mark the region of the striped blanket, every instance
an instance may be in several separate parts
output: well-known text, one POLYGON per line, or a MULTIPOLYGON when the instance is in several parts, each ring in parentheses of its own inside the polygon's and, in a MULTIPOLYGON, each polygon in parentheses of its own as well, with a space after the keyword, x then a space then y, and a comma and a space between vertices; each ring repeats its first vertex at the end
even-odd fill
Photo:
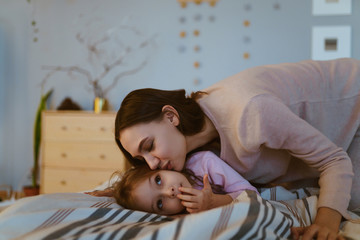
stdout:
MULTIPOLYGON (((232 204, 196 214, 190 214, 173 218, 159 215, 125 209, 117 205, 112 198, 102 197, 95 197, 80 193, 70 193, 48 194, 22 199, 0 213, 0 239, 199 239, 287 239, 290 235, 290 226, 305 226, 313 221, 316 209, 317 196, 305 189, 290 192, 281 188, 261 189, 261 197, 250 191, 243 192, 232 204)), ((353 223, 355 227, 347 227, 349 233, 343 233, 350 238, 359 239, 360 235, 356 230, 360 225, 353 223)))

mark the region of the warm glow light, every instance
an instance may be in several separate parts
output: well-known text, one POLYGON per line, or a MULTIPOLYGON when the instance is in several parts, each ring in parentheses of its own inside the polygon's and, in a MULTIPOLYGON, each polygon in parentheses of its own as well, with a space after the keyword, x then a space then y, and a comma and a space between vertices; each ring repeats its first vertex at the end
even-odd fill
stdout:
POLYGON ((209 3, 210 6, 213 7, 215 6, 218 1, 219 0, 177 0, 180 4, 181 7, 184 8, 187 6, 187 3, 193 3, 197 5, 201 5, 200 4, 205 2, 209 3))
POLYGON ((186 37, 186 33, 187 32, 183 31, 181 32, 180 33, 180 37, 182 38, 186 37))

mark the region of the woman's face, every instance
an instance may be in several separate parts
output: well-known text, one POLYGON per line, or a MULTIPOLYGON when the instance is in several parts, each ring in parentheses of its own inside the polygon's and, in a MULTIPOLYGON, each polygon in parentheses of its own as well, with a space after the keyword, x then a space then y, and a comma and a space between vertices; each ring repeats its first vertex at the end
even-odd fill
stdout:
POLYGON ((184 136, 176 127, 178 124, 178 118, 173 116, 173 115, 169 117, 168 114, 165 114, 161 121, 153 121, 149 123, 142 123, 126 128, 120 132, 120 141, 123 146, 131 155, 133 157, 146 162, 152 170, 157 169, 172 170, 181 171, 184 167, 187 152, 186 145, 186 141, 184 136))
POLYGON ((155 213, 163 215, 170 215, 177 214, 181 212, 185 209, 177 195, 180 194, 179 187, 191 187, 191 185, 185 176, 181 173, 174 171, 161 170, 156 172, 148 178, 137 184, 132 194, 133 197, 138 207, 137 210, 155 213))

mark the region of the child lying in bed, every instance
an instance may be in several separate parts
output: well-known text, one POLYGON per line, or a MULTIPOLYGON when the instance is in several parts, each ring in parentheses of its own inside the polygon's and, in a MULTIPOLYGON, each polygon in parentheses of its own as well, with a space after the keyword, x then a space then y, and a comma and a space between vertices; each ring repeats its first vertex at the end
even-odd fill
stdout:
POLYGON ((232 202, 239 194, 245 190, 251 190, 258 193, 256 188, 252 186, 249 182, 213 153, 209 151, 203 151, 192 154, 186 162, 186 167, 183 172, 179 172, 167 170, 152 170, 146 165, 133 168, 129 170, 123 175, 121 175, 121 179, 113 185, 113 194, 118 204, 126 208, 166 215, 171 215, 186 212, 192 213, 206 210, 221 206, 232 202), (227 194, 228 198, 224 201, 216 197, 220 195, 227 194))

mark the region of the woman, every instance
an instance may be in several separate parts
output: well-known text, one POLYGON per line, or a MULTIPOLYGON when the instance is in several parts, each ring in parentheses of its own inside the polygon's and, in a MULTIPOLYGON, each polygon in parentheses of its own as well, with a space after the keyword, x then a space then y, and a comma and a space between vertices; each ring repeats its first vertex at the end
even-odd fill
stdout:
POLYGON ((303 239, 310 239, 315 236, 331 239, 336 237, 342 216, 348 218, 347 210, 360 207, 359 165, 360 151, 360 61, 353 59, 340 59, 329 61, 307 61, 255 67, 221 81, 200 92, 194 93, 189 97, 185 97, 185 90, 167 91, 151 89, 140 89, 129 93, 122 103, 115 120, 115 137, 118 145, 128 160, 134 165, 146 162, 153 169, 170 169, 182 171, 187 154, 210 144, 218 143, 221 158, 253 184, 262 184, 303 183, 310 179, 318 179, 320 190, 318 213, 314 223, 306 229, 296 229, 296 234, 303 235, 303 239))

